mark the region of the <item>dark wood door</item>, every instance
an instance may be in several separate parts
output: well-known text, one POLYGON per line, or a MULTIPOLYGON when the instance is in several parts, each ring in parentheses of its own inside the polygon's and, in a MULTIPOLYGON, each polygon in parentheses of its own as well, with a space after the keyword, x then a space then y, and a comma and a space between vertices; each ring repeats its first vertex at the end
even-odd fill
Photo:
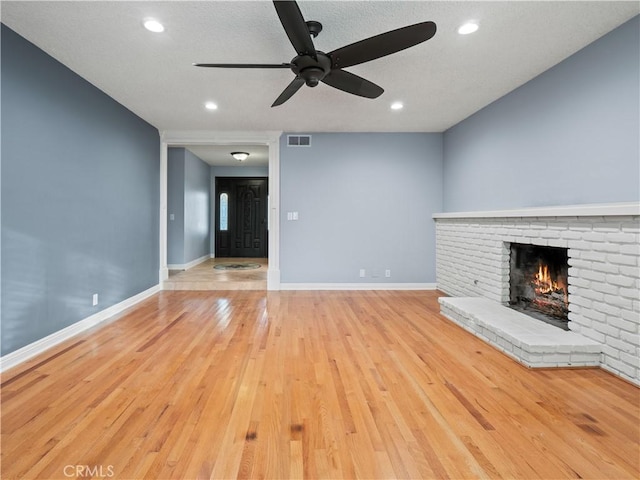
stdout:
POLYGON ((216 182, 216 248, 215 253, 216 257, 267 257, 268 250, 267 245, 268 236, 267 231, 267 214, 268 178, 255 178, 217 177, 216 182))

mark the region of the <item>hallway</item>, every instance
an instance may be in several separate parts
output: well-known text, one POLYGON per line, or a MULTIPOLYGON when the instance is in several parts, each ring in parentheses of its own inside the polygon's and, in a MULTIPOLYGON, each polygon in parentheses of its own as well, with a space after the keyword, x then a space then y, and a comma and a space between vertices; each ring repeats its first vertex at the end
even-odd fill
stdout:
POLYGON ((212 258, 188 270, 170 271, 169 277, 164 283, 164 290, 266 290, 267 284, 268 258, 212 258), (221 270, 213 268, 217 265, 230 263, 251 263, 260 264, 259 268, 244 270, 221 270))

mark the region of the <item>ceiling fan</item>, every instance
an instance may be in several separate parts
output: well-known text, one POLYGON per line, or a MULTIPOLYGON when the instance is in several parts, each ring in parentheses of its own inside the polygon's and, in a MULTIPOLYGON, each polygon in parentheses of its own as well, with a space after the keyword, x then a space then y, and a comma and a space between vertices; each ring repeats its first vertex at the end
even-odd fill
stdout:
POLYGON ((294 79, 273 103, 272 107, 281 105, 289 99, 305 84, 310 87, 315 87, 321 82, 345 92, 367 98, 377 98, 385 91, 379 86, 363 78, 342 69, 389 55, 419 44, 432 38, 436 32, 436 24, 430 21, 419 23, 394 30, 362 40, 327 53, 315 49, 312 37, 316 37, 322 30, 322 24, 316 21, 305 21, 296 1, 274 1, 274 6, 286 33, 297 54, 289 63, 273 64, 254 64, 194 63, 197 67, 264 69, 290 68, 295 75, 294 79))

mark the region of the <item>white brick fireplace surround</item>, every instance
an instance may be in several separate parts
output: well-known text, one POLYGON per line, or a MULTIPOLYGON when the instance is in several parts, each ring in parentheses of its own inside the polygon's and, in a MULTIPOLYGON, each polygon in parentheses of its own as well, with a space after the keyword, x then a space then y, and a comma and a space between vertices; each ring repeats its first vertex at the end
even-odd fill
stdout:
POLYGON ((436 214, 436 265, 438 289, 453 297, 479 297, 486 300, 442 299, 442 314, 530 367, 597 365, 635 384, 640 384, 640 203, 549 207, 505 211, 436 214), (568 248, 569 266, 569 333, 536 320, 549 339, 549 329, 558 340, 543 357, 537 340, 528 342, 525 334, 518 338, 519 330, 531 327, 532 318, 502 306, 509 302, 509 260, 511 243, 517 243, 568 248), (568 351, 566 343, 585 344, 586 350, 568 351), (521 317, 523 325, 517 328, 512 325, 505 330, 500 327, 512 321, 521 317), (587 350, 600 361, 595 363, 582 354, 587 350), (488 300, 493 307, 477 305, 488 300), (502 308, 505 315, 497 314, 495 308, 502 308), (581 337, 585 342, 573 341, 581 337))

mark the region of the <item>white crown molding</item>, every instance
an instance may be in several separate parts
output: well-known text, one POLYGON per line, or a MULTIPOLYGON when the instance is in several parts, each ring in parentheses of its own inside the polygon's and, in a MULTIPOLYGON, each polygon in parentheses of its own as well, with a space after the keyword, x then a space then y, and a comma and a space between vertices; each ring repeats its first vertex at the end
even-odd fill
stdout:
POLYGON ((10 353, 0 358, 0 372, 3 372, 26 361, 35 356, 42 353, 64 341, 69 339, 99 324, 145 300, 160 291, 160 286, 156 285, 121 302, 105 309, 32 343, 10 353))
POLYGON ((525 217, 557 217, 610 216, 635 216, 640 215, 640 202, 628 202, 626 203, 596 204, 573 205, 567 206, 537 207, 509 210, 483 211, 465 212, 438 213, 433 215, 433 219, 484 218, 502 218, 525 217))

